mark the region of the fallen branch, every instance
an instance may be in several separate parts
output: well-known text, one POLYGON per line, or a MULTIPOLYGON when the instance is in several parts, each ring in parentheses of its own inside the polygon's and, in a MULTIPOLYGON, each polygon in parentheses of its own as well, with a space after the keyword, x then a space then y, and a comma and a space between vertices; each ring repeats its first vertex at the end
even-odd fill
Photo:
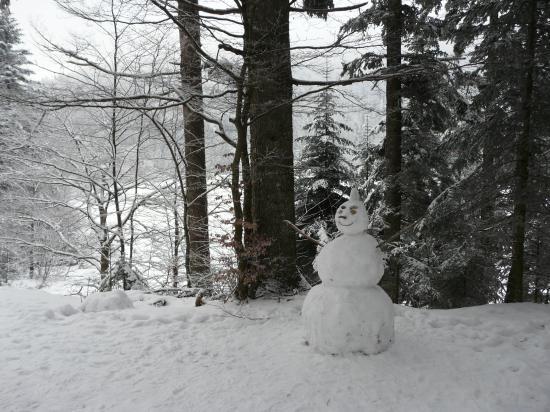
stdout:
POLYGON ((259 321, 268 320, 271 318, 267 317, 251 317, 244 315, 239 314, 237 313, 233 313, 223 308, 222 306, 214 304, 207 302, 205 302, 202 304, 214 307, 220 310, 224 313, 230 316, 235 317, 240 319, 244 319, 254 321, 259 321))

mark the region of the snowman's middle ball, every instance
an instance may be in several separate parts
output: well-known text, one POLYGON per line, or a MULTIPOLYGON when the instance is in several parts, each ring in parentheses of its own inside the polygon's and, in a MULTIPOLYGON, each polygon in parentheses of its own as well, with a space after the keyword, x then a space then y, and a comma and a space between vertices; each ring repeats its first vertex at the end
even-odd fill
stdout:
POLYGON ((360 235, 350 236, 345 235, 331 241, 322 249, 315 262, 316 268, 323 283, 328 286, 365 287, 374 286, 378 284, 384 272, 384 254, 377 246, 375 238, 366 233, 360 235))

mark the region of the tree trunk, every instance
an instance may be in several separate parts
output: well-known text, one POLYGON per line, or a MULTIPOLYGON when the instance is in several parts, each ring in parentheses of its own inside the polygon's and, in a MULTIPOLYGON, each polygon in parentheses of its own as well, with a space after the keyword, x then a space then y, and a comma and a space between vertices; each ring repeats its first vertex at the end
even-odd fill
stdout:
MULTIPOLYGON (((142 114, 140 117, 140 127, 139 131, 137 144, 136 149, 136 154, 134 176, 134 202, 136 202, 138 195, 139 177, 140 155, 141 143, 144 130, 144 117, 142 114)), ((130 229, 129 252, 129 264, 131 268, 133 264, 134 248, 135 236, 134 217, 133 213, 130 218, 130 229)))
MULTIPOLYGON (((35 263, 34 248, 32 245, 29 249, 29 278, 32 279, 35 277, 35 263)), ((31 239, 34 244, 35 238, 35 223, 32 221, 30 225, 31 239)))
POLYGON ((536 6, 537 0, 530 0, 528 6, 528 20, 526 46, 524 64, 524 71, 525 75, 522 87, 521 112, 522 128, 518 138, 516 150, 516 163, 515 168, 516 186, 514 196, 513 229, 512 258, 506 293, 505 302, 523 302, 524 244, 525 239, 528 189, 529 183, 529 169, 531 134, 531 103, 532 97, 536 31, 536 6))
MULTIPOLYGON (((384 198, 387 211, 384 217, 385 222, 384 235, 386 240, 391 238, 401 230, 401 190, 399 180, 402 159, 401 150, 402 117, 401 110, 401 82, 399 78, 395 77, 387 80, 386 85, 386 135, 384 143, 384 154, 386 166, 386 186, 384 198)), ((401 63, 402 26, 401 17, 402 0, 388 0, 389 14, 385 26, 386 32, 387 64, 388 68, 397 68, 401 63)), ((400 267, 397 257, 390 257, 382 280, 380 284, 392 299, 395 304, 399 299, 399 275, 400 267)), ((400 241, 398 236, 394 241, 400 241)))
POLYGON ((283 220, 295 221, 294 201, 293 140, 292 107, 292 82, 289 33, 289 0, 249 0, 244 2, 245 38, 247 45, 246 57, 249 71, 249 77, 251 156, 252 217, 254 225, 254 247, 258 253, 256 272, 261 284, 278 292, 296 287, 299 281, 296 268, 295 234, 284 224, 283 220))
POLYGON ((172 277, 172 285, 175 289, 178 287, 179 265, 179 256, 180 240, 181 236, 180 232, 179 215, 177 208, 177 191, 175 194, 173 215, 174 213, 174 248, 173 252, 174 254, 173 258, 172 277))
POLYGON ((541 272, 542 270, 541 248, 542 244, 541 236, 541 232, 540 227, 537 231, 536 242, 536 260, 534 278, 534 282, 533 303, 542 303, 542 292, 544 289, 544 285, 541 272))
MULTIPOLYGON (((188 245, 189 270, 188 275, 192 286, 199 287, 208 285, 204 280, 210 269, 207 190, 206 171, 204 123, 202 117, 183 105, 185 145, 186 175, 186 186, 188 245)), ((198 10, 188 3, 198 4, 198 0, 190 0, 184 1, 178 0, 178 18, 187 30, 180 28, 181 74, 184 94, 195 95, 190 103, 195 111, 202 111, 203 102, 201 97, 202 93, 202 82, 201 59, 195 48, 200 45, 200 24, 198 10)))
MULTIPOLYGON (((234 237, 233 241, 238 263, 237 286, 235 290, 235 296, 240 300, 244 300, 254 295, 256 285, 254 274, 251 270, 250 259, 252 250, 251 239, 252 230, 251 199, 250 164, 247 139, 248 138, 249 102, 243 81, 239 80, 234 122, 237 134, 237 143, 234 158, 231 166, 232 176, 231 185, 233 205, 235 218, 234 227, 234 237), (242 171, 242 183, 241 180, 241 169, 242 171)), ((246 65, 243 65, 240 74, 241 79, 246 79, 246 65)), ((246 42, 243 50, 247 50, 246 42)))
POLYGON ((114 40, 113 70, 114 74, 112 79, 113 85, 112 93, 113 101, 113 105, 111 113, 111 145, 112 149, 111 170, 113 182, 113 199, 114 199, 118 236, 120 248, 119 267, 118 273, 122 274, 123 289, 128 290, 132 288, 128 280, 128 274, 125 269, 126 257, 125 242, 122 219, 122 211, 120 201, 120 195, 119 188, 117 159, 118 147, 118 124, 117 109, 118 83, 118 67, 119 45, 120 36, 116 20, 113 20, 114 40))
MULTIPOLYGON (((107 229, 107 216, 108 212, 106 207, 99 206, 100 227, 104 228, 103 229, 103 236, 100 243, 100 278, 102 283, 106 276, 109 276, 110 260, 110 252, 109 233, 107 229)), ((106 285, 107 290, 110 290, 112 281, 110 280, 108 285, 106 285)))

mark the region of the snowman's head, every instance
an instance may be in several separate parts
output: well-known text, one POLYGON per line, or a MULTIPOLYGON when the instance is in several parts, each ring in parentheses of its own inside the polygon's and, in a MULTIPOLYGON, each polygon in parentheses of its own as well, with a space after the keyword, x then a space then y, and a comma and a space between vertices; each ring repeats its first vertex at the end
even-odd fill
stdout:
POLYGON ((368 214, 356 188, 352 188, 349 200, 341 205, 337 210, 335 216, 335 221, 338 229, 345 235, 355 235, 364 232, 368 227, 368 214))

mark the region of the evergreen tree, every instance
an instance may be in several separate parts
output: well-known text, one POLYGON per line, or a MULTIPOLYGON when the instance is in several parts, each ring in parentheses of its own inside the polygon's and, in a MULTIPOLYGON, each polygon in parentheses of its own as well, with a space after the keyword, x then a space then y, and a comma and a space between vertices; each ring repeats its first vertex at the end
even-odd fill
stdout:
MULTIPOLYGON (((25 50, 19 48, 21 41, 21 33, 16 22, 11 16, 9 10, 9 1, 3 0, 0 4, 0 98, 0 141, 0 145, 2 145, 2 152, 6 153, 11 143, 15 141, 15 134, 26 125, 26 117, 20 114, 21 106, 13 104, 10 100, 22 95, 24 91, 22 88, 23 84, 27 82, 27 78, 30 72, 25 66, 29 64, 27 57, 29 53, 25 50)), ((0 156, 0 169, 5 161, 0 156)))
POLYGON ((0 9, 0 89, 4 89, 4 93, 8 90, 18 88, 22 83, 26 82, 26 79, 30 72, 25 66, 29 63, 27 59, 28 51, 18 48, 21 43, 21 33, 15 20, 11 16, 9 12, 9 2, 2 2, 0 9))
MULTIPOLYGON (((19 140, 18 133, 25 128, 29 121, 28 116, 22 113, 23 109, 20 105, 14 104, 12 100, 22 96, 25 92, 22 87, 31 72, 24 66, 29 63, 27 59, 28 52, 18 47, 21 43, 21 33, 16 22, 9 14, 9 2, 4 0, 0 5, 0 170, 6 171, 8 167, 8 160, 1 154, 8 154, 13 148, 18 146, 17 141, 19 140)), ((0 189, 8 187, 10 182, 0 180, 0 189)))
POLYGON ((381 26, 386 53, 375 53, 369 50, 360 58, 352 61, 344 66, 344 71, 352 76, 360 76, 371 70, 381 70, 386 59, 386 68, 395 70, 416 67, 423 70, 386 81, 386 120, 380 127, 386 131, 383 144, 378 147, 369 146, 362 161, 374 164, 363 168, 369 171, 370 177, 363 189, 367 190, 368 207, 380 236, 389 241, 386 247, 391 250, 386 273, 381 284, 394 300, 419 305, 430 304, 437 293, 433 288, 431 278, 438 272, 432 266, 430 240, 426 235, 406 228, 422 218, 431 203, 452 181, 445 153, 440 148, 442 136, 454 122, 464 103, 457 91, 449 72, 449 65, 442 58, 446 56, 440 51, 438 41, 441 36, 442 22, 430 14, 439 7, 440 1, 415 2, 403 4, 399 1, 373 1, 370 8, 342 27, 342 33, 363 33, 373 26, 381 26))
MULTIPOLYGON (((34 191, 33 185, 21 183, 13 177, 18 173, 22 174, 30 172, 19 162, 13 160, 14 156, 31 150, 25 142, 23 137, 30 129, 32 122, 37 120, 36 115, 28 108, 13 101, 22 98, 26 98, 23 86, 26 82, 30 71, 26 68, 28 52, 19 48, 21 41, 21 34, 16 22, 11 16, 9 10, 9 0, 0 0, 0 202, 3 206, 0 216, 5 230, 15 226, 22 233, 30 238, 40 229, 28 221, 22 223, 13 214, 13 210, 17 208, 18 216, 28 214, 31 207, 25 204, 14 207, 17 203, 12 199, 17 195, 23 195, 34 191)), ((30 262, 27 267, 32 276, 35 269, 33 252, 32 248, 16 245, 11 242, 1 242, 0 247, 0 272, 5 272, 5 281, 9 272, 13 270, 12 261, 21 261, 30 262)))
POLYGON ((473 97, 465 123, 455 131, 454 143, 461 161, 454 164, 456 169, 467 170, 467 174, 455 194, 455 198, 461 198, 462 209, 470 212, 477 222, 466 235, 481 255, 480 262, 484 272, 494 273, 482 283, 492 282, 498 272, 509 271, 506 301, 522 301, 528 287, 524 275, 532 266, 525 251, 530 244, 537 245, 536 238, 545 239, 533 225, 539 225, 541 206, 547 202, 546 194, 539 193, 548 174, 542 154, 548 143, 549 123, 546 115, 549 101, 548 48, 549 2, 508 0, 504 1, 452 0, 447 3, 447 23, 449 38, 454 42, 456 53, 463 54, 469 46, 474 50, 468 56, 475 69, 468 77, 469 82, 480 91, 473 97), (536 239, 528 239, 531 234, 536 239), (503 243, 502 239, 512 239, 503 243))
MULTIPOLYGON (((297 204, 297 219, 299 223, 305 226, 305 231, 315 238, 319 238, 333 235, 337 230, 333 220, 337 208, 344 200, 342 195, 350 184, 353 174, 350 164, 345 156, 353 154, 353 143, 341 135, 352 130, 345 123, 338 121, 338 117, 342 117, 343 113, 337 109, 338 102, 335 93, 331 89, 326 89, 317 95, 313 102, 315 106, 311 121, 303 127, 307 134, 297 139, 304 143, 303 151, 298 166, 298 176, 296 184, 297 204)), ((300 240, 298 246, 298 266, 308 280, 312 279, 313 269, 311 265, 316 252, 313 244, 305 240, 300 240)))

